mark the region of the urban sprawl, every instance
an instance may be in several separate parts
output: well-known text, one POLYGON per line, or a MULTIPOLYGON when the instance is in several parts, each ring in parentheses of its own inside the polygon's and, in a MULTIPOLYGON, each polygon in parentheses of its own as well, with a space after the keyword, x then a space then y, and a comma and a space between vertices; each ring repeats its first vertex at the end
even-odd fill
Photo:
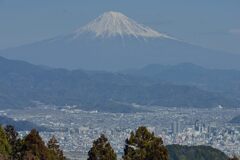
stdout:
MULTIPOLYGON (((222 107, 218 107, 211 109, 181 108, 149 107, 150 112, 125 114, 121 113, 100 113, 96 111, 83 111, 74 106, 67 106, 63 107, 40 105, 36 108, 28 108, 20 110, 5 110, 0 112, 0 115, 8 116, 17 120, 26 120, 53 130, 51 131, 44 131, 40 133, 44 140, 48 140, 53 134, 57 137, 61 147, 68 154, 76 158, 80 155, 86 155, 92 145, 92 141, 99 137, 99 135, 103 133, 107 136, 116 152, 121 155, 123 151, 125 140, 133 130, 140 126, 147 126, 149 130, 161 137, 166 145, 170 144, 193 145, 208 145, 221 150, 228 155, 240 154, 240 124, 234 124, 228 123, 232 118, 240 114, 240 109, 226 109, 222 107)), ((26 135, 29 131, 21 131, 20 134, 22 136, 26 135)))

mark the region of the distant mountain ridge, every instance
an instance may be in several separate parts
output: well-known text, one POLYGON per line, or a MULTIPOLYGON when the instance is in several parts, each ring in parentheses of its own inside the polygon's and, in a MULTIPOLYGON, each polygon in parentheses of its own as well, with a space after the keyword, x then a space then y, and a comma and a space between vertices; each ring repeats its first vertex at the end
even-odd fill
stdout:
POLYGON ((27 121, 15 121, 14 119, 4 116, 0 116, 0 125, 7 126, 5 125, 10 125, 15 126, 17 131, 29 131, 34 128, 40 131, 51 131, 51 130, 44 127, 39 126, 31 122, 27 121))
POLYGON ((157 81, 161 81, 171 83, 171 84, 182 85, 194 86, 201 89, 209 91, 221 93, 230 96, 228 97, 233 97, 240 98, 240 71, 238 70, 210 69, 189 63, 184 63, 176 65, 168 65, 154 64, 146 66, 140 69, 134 69, 122 71, 124 73, 129 75, 148 78, 153 79, 157 81))
POLYGON ((159 63, 167 65, 171 64, 172 65, 187 62, 196 64, 207 67, 216 68, 240 69, 240 62, 239 64, 240 55, 226 53, 205 48, 181 41, 176 38, 164 33, 159 32, 146 26, 139 24, 121 13, 111 11, 104 14, 92 21, 88 24, 67 35, 63 35, 34 43, 21 46, 0 51, 0 55, 7 58, 27 61, 34 64, 43 65, 60 68, 75 69, 98 70, 113 71, 117 71, 130 68, 142 67, 150 64, 159 63))
POLYGON ((34 101, 39 101, 43 103, 63 106, 64 105, 76 105, 85 110, 95 110, 107 112, 141 112, 146 110, 143 108, 136 108, 131 104, 133 103, 150 106, 148 105, 171 107, 216 107, 219 105, 226 107, 238 107, 239 103, 238 99, 225 96, 217 93, 201 90, 194 86, 178 85, 155 80, 151 78, 140 77, 118 73, 94 71, 75 70, 57 69, 38 66, 27 63, 26 62, 9 60, 0 57, 0 104, 1 108, 9 108, 24 107, 34 105, 34 101))
POLYGON ((240 115, 235 117, 229 122, 235 124, 240 124, 240 115))

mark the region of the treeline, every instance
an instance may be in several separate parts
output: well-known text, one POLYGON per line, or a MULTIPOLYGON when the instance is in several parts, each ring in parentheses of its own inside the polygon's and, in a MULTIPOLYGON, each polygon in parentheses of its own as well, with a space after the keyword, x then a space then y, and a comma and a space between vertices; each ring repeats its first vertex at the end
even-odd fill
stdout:
MULTIPOLYGON (((129 138, 126 139, 124 150, 124 153, 122 157, 123 160, 184 160, 200 159, 203 160, 228 160, 238 160, 238 157, 228 158, 223 156, 225 155, 218 154, 213 150, 215 149, 207 148, 209 153, 205 152, 203 148, 198 148, 196 153, 190 148, 178 146, 169 147, 169 146, 165 147, 161 138, 154 135, 154 133, 149 132, 146 127, 139 127, 136 131, 131 133, 129 138), (187 155, 187 154, 191 153, 191 156, 187 155)), ((61 150, 57 140, 54 136, 45 144, 38 132, 34 129, 30 131, 30 133, 21 139, 18 135, 13 126, 8 125, 4 127, 0 127, 0 160, 66 160, 67 158, 63 155, 63 151, 61 150)), ((89 151, 87 160, 117 160, 117 155, 115 151, 114 151, 105 135, 102 134, 98 139, 94 141, 92 147, 89 151)))
POLYGON ((8 125, 5 127, 0 127, 0 160, 64 160, 66 159, 63 154, 62 150, 60 150, 58 143, 55 137, 53 136, 45 146, 45 144, 40 135, 38 131, 34 129, 30 131, 30 133, 23 138, 24 139, 19 138, 18 134, 13 126, 8 125))

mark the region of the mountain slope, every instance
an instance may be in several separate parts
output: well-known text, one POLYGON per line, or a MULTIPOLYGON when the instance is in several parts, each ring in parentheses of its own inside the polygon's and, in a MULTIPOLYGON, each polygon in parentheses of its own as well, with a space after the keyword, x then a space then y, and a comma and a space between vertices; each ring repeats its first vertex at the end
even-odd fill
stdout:
POLYGON ((240 124, 240 115, 235 117, 229 122, 235 124, 240 124))
POLYGON ((228 156, 222 152, 218 150, 208 146, 190 146, 172 145, 167 146, 167 147, 169 155, 169 159, 172 160, 228 160, 228 156))
POLYGON ((39 131, 53 131, 50 129, 48 129, 44 127, 39 126, 31 122, 25 121, 16 121, 13 119, 8 117, 2 116, 0 116, 0 124, 4 126, 6 125, 10 125, 15 126, 17 131, 29 131, 34 128, 38 130, 39 131))
POLYGON ((102 37, 102 38, 106 37, 121 36, 121 37, 126 36, 132 36, 138 38, 138 37, 149 38, 170 38, 170 37, 166 35, 153 30, 153 29, 144 26, 139 24, 133 20, 122 14, 122 13, 110 11, 105 13, 94 20, 82 28, 81 28, 76 31, 76 36, 73 38, 77 38, 77 36, 82 36, 80 35, 84 32, 89 32, 93 33, 98 37, 102 37))
POLYGON ((60 105, 76 105, 85 110, 95 110, 111 112, 129 112, 144 111, 142 109, 133 107, 132 103, 136 103, 142 105, 153 105, 171 107, 216 107, 220 104, 227 107, 235 107, 239 105, 239 100, 232 98, 225 97, 219 94, 201 90, 195 87, 180 85, 174 85, 167 83, 155 82, 150 79, 131 76, 117 73, 74 70, 73 71, 62 69, 54 69, 32 65, 31 64, 19 61, 8 60, 4 58, 0 58, 0 108, 6 108, 25 107, 33 104, 36 100, 47 104, 60 105))
POLYGON ((166 34, 154 30, 148 27, 139 24, 133 20, 120 13, 112 12, 107 12, 93 21, 70 34, 18 47, 0 51, 0 55, 13 59, 24 60, 36 64, 73 69, 77 69, 81 68, 91 70, 104 70, 113 71, 131 68, 142 67, 146 65, 155 63, 168 64, 176 64, 184 62, 189 62, 207 67, 222 68, 240 68, 240 64, 238 63, 239 55, 229 54, 200 47, 180 41, 166 34))
POLYGON ((184 64, 172 65, 166 65, 154 64, 146 66, 140 69, 135 69, 123 71, 123 73, 134 76, 143 77, 152 79, 156 81, 162 81, 178 85, 184 85, 193 86, 209 91, 217 92, 233 97, 240 98, 240 70, 228 70, 214 69, 210 69, 188 63, 182 63, 184 64))

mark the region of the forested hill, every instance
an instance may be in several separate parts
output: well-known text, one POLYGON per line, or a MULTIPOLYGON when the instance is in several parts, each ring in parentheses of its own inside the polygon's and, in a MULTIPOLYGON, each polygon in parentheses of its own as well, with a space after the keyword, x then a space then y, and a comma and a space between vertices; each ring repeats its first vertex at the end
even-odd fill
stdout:
POLYGON ((179 85, 152 80, 151 78, 147 78, 117 73, 94 71, 72 70, 72 71, 64 69, 54 69, 46 67, 33 65, 22 61, 9 60, 0 57, 0 108, 11 108, 31 106, 36 100, 46 104, 61 105, 76 105, 85 110, 94 110, 110 112, 132 112, 143 111, 145 110, 133 107, 132 103, 136 103, 142 105, 153 105, 169 107, 217 107, 219 104, 228 107, 237 107, 239 103, 238 98, 231 98, 218 93, 203 90, 193 86, 179 85))
POLYGON ((183 63, 176 65, 166 65, 156 64, 148 65, 142 68, 138 69, 134 69, 122 71, 124 74, 131 75, 141 77, 146 77, 152 79, 156 81, 162 81, 167 82, 172 84, 183 85, 193 86, 209 91, 215 92, 219 92, 226 95, 239 98, 240 92, 240 70, 218 69, 213 69, 205 68, 201 66, 189 63, 183 63))
POLYGON ((208 146, 190 146, 172 145, 168 145, 167 148, 170 160, 228 160, 228 156, 222 152, 218 150, 208 146))

